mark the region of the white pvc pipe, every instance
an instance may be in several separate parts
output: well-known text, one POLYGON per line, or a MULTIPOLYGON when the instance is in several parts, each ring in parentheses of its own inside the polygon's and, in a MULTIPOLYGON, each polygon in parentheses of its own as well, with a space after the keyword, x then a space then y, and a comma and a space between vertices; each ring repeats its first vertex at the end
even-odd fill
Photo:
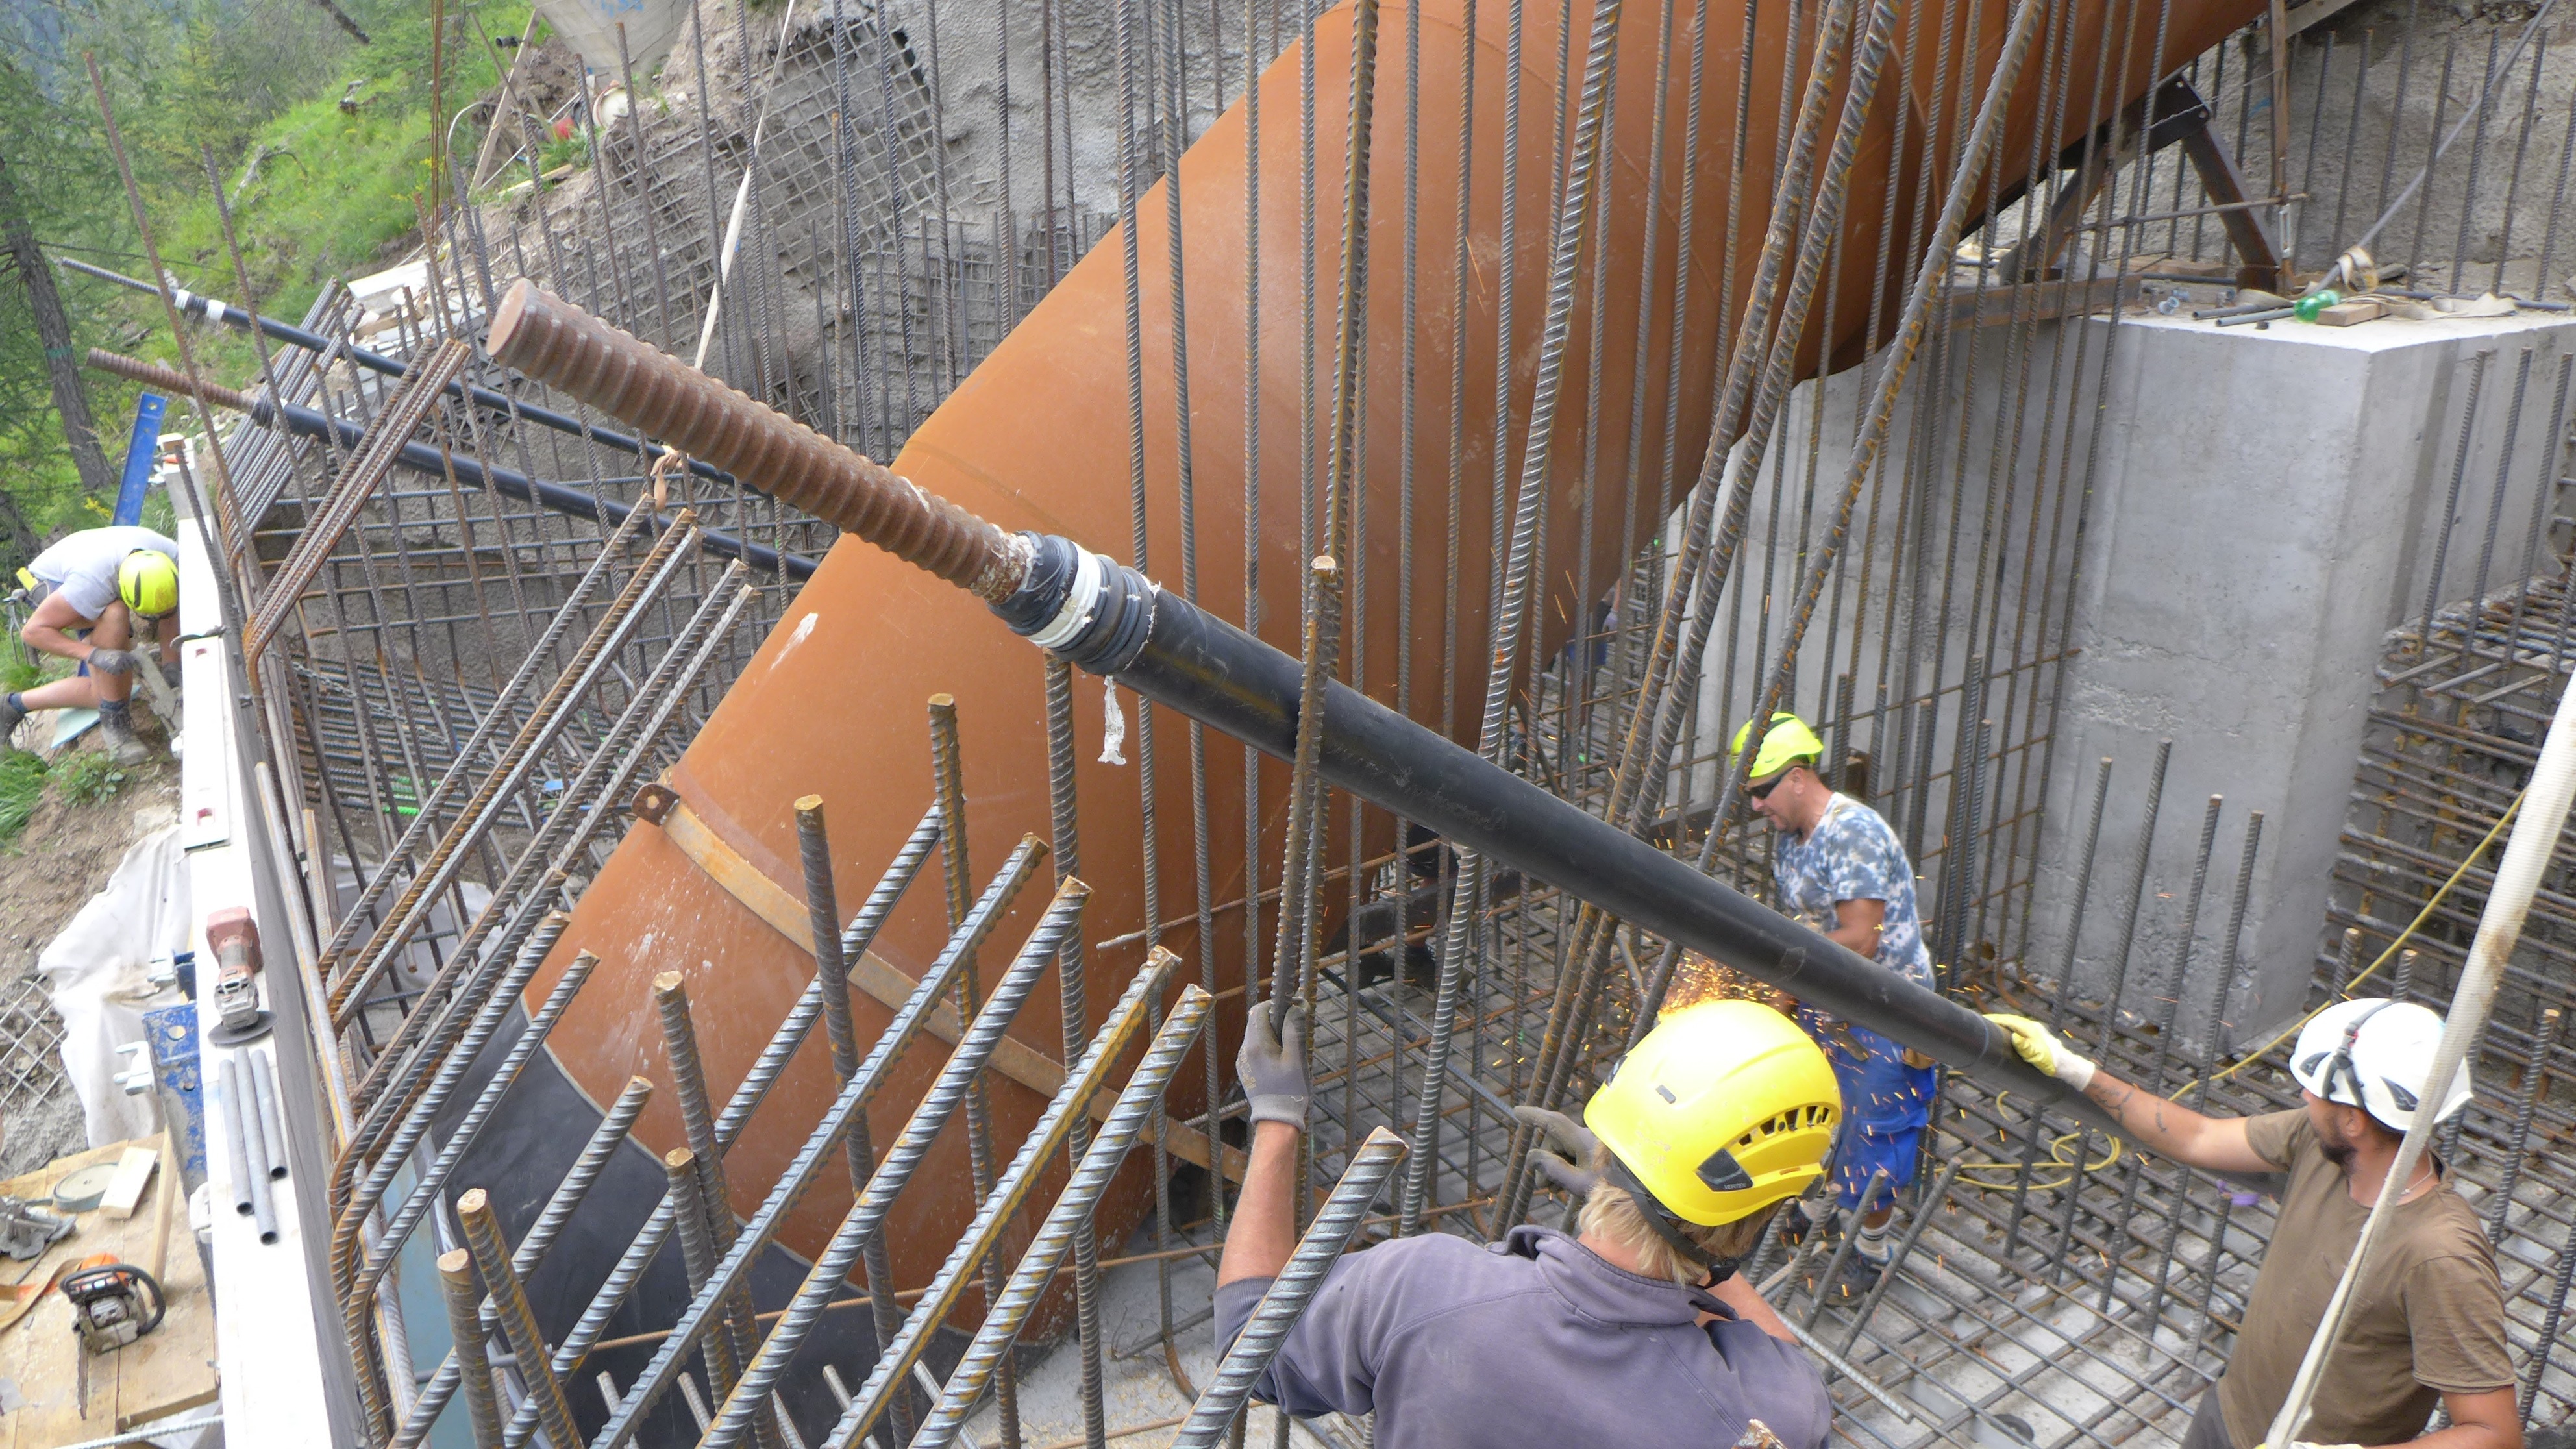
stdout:
MULTIPOLYGON (((2437 1108, 2482 1030, 2539 883, 2576 794, 2576 692, 2572 686, 2562 693, 2484 910, 2421 1096, 2424 1106, 2437 1108)), ((2303 1428, 2324 1363, 2345 1325, 2354 1291, 2391 1210, 2412 1179, 2435 1126, 2433 1111, 2419 1107, 2385 1178, 2349 1262, 2304 1357, 2289 1394, 2268 1430, 2267 1443, 2288 1446, 2303 1428)))
MULTIPOLYGON (((769 98, 785 55, 797 5, 791 0, 784 11, 768 77, 762 88, 761 99, 744 170, 734 197, 719 254, 717 276, 709 289, 701 331, 691 365, 702 372, 719 324, 724 289, 729 282, 738 251, 759 150, 769 112, 769 98)), ((706 62, 702 52, 699 64, 699 84, 704 87, 706 62)))

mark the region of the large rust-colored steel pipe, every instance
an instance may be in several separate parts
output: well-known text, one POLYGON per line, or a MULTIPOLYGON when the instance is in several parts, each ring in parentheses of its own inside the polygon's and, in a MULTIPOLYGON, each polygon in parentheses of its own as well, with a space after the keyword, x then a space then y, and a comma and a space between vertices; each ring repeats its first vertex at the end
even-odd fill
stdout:
MULTIPOLYGON (((1544 304, 1552 139, 1573 98, 1558 93, 1556 8, 1525 6, 1519 134, 1503 134, 1508 10, 1456 0, 1419 0, 1422 21, 1414 470, 1422 519, 1459 509, 1458 596, 1445 595, 1444 528, 1422 528, 1412 570, 1413 690, 1396 698, 1398 477, 1405 463, 1401 71, 1381 71, 1367 319, 1366 451, 1347 568, 1367 589, 1359 688, 1417 720, 1477 720, 1486 634, 1504 168, 1513 175, 1511 393, 1499 442, 1506 474, 1520 458, 1544 304), (1474 47, 1463 457, 1449 458, 1457 134, 1474 47), (1442 668, 1445 637, 1465 656, 1442 668)), ((985 616, 1009 545, 928 513, 916 562, 847 539, 832 551, 666 781, 703 831, 756 874, 801 900, 794 801, 815 793, 830 803, 839 894, 856 900, 918 822, 930 792, 927 697, 956 697, 974 866, 989 871, 1023 834, 1049 831, 1041 660, 985 616)), ((1641 475, 1640 535, 1696 472, 1709 435, 1711 386, 1752 278, 1779 138, 1788 6, 1754 6, 1744 175, 1730 178, 1746 0, 1709 0, 1700 147, 1684 157, 1686 65, 1671 67, 1663 191, 1649 197, 1658 17, 1640 8, 1622 26, 1593 255, 1609 259, 1595 438, 1587 450, 1578 380, 1552 434, 1548 538, 1582 538, 1578 482, 1589 450, 1607 500, 1641 475), (1665 299, 1686 267, 1687 324, 1633 361, 1640 292, 1665 299), (1675 239, 1684 170, 1700 178, 1694 234, 1675 239), (1630 402, 1646 397, 1642 452, 1628 456, 1630 402), (1648 225, 1663 229, 1655 276, 1637 268, 1648 225), (1663 398, 1679 369, 1679 424, 1665 437, 1663 398)), ((1244 107, 1227 112, 1181 159, 1200 599, 1226 615, 1240 608, 1246 526, 1260 551, 1263 639, 1294 651, 1300 541, 1299 61, 1293 50, 1261 78, 1260 247, 1246 243, 1244 107), (1258 261, 1261 456, 1244 457, 1245 293, 1258 261), (1263 515, 1247 521, 1238 506, 1246 469, 1258 469, 1263 515)), ((1114 233, 1070 272, 881 469, 859 469, 809 448, 729 459, 719 425, 685 399, 633 422, 800 504, 818 487, 925 491, 1002 530, 1063 534, 1099 548, 1128 537, 1130 484, 1121 239, 1114 233)), ((599 971, 548 1045, 562 1080, 517 1150, 534 1166, 571 1143, 628 1076, 667 1077, 648 999, 657 972, 689 977, 701 1053, 719 1093, 739 1078, 812 972, 811 957, 659 828, 638 826, 586 891, 556 953, 595 952, 599 971)), ((1892 300, 1940 197, 1919 195, 1927 122, 1941 120, 1936 177, 1997 55, 2009 10, 2004 0, 1945 8, 1919 0, 1897 26, 1898 85, 1882 86, 1858 151, 1831 299, 1803 332, 1802 375, 1860 357, 1876 281, 1892 300)), ((1136 766, 1101 763, 1098 695, 1077 717, 1086 938, 1096 994, 1134 973, 1145 948, 1145 854, 1157 858, 1164 943, 1197 968, 1205 945, 1222 987, 1242 981, 1240 905, 1219 911, 1213 942, 1196 940, 1189 767, 1176 748, 1160 756, 1157 839, 1143 839, 1136 766)), ((1993 176, 2013 188, 2034 149, 2049 156, 2260 10, 2251 0, 2064 0, 2016 88, 1993 176), (2060 121, 2037 136, 2044 97, 2060 121)), ((1143 307, 1145 572, 1176 582, 1181 546, 1169 291, 1149 285, 1143 307)), ((964 1132, 944 1137, 888 1224, 898 1288, 924 1282, 972 1213, 964 1132)), ((832 1095, 831 1065, 818 1041, 789 1070, 727 1165, 736 1211, 751 1209, 832 1095)), ((1317 276, 1334 276, 1352 25, 1347 5, 1317 21, 1317 276)), ((1215 901, 1237 903, 1278 871, 1275 846, 1245 862, 1241 753, 1213 749, 1206 781, 1215 901)), ((947 935, 937 893, 918 889, 876 940, 878 957, 917 977, 947 935)), ((1582 616, 1570 548, 1557 549, 1536 610, 1539 658, 1582 616)), ((874 1132, 885 1141, 945 1052, 922 1046, 881 1101, 874 1132)), ((807 1253, 828 1237, 848 1199, 826 1188, 800 1208, 784 1241, 807 1253)), ((1041 1095, 996 1081, 993 1135, 1016 1142, 1040 1111, 1041 1095)), ((1317 426, 1329 411, 1334 298, 1314 306, 1317 426)), ((1596 520, 1591 577, 1607 582, 1641 541, 1596 520)), ((1589 378, 1590 278, 1579 284, 1565 377, 1589 378)), ((1111 1239, 1138 1218, 1150 1190, 1135 1173, 1100 1213, 1111 1239)), ((1051 1056, 1062 1032, 1043 997, 1013 1027, 1016 1039, 1051 1056)), ((658 1096, 636 1131, 656 1151, 682 1143, 675 1112, 658 1096)), ((1165 255, 1165 207, 1156 195, 1136 209, 1140 256, 1165 255)), ((1275 841, 1286 773, 1264 765, 1264 839, 1275 841)), ((995 938, 1025 934, 1043 900, 1033 891, 995 938)), ((863 1042, 888 1014, 863 995, 853 1001, 863 1042)), ((1174 1106, 1194 1112, 1196 1069, 1183 1070, 1174 1106)), ((1220 1014, 1230 1058, 1240 1007, 1220 1014)), ((1686 49, 1696 6, 1675 27, 1686 49)))

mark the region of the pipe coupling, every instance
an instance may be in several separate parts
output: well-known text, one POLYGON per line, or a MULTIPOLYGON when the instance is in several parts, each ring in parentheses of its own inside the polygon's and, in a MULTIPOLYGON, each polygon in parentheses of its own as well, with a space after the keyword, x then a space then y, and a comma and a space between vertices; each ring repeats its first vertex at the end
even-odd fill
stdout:
POLYGON ((1017 633, 1093 674, 1115 675, 1134 662, 1149 637, 1159 587, 1136 570, 1117 563, 1057 535, 1026 533, 1019 535, 1029 548, 1029 563, 1018 589, 991 605, 992 611, 1017 633))

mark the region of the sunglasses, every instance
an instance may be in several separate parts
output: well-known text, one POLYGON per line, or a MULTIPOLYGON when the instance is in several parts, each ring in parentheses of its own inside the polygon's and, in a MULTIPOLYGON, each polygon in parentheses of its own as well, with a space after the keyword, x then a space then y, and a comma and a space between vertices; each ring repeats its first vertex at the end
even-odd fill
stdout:
POLYGON ((1747 785, 1747 793, 1752 799, 1766 802, 1769 796, 1786 778, 1785 770, 1781 775, 1775 776, 1771 780, 1757 784, 1747 785))

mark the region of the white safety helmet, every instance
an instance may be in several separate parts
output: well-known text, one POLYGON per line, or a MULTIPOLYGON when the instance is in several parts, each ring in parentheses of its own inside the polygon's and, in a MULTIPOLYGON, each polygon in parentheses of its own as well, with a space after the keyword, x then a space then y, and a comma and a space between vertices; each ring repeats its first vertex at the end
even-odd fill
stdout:
MULTIPOLYGON (((2359 1106, 2385 1127, 2401 1133, 2408 1129, 2421 1102, 2444 1024, 2443 1017, 2421 1005, 2382 998, 2361 998, 2334 1004, 2311 1019, 2301 1031, 2290 1060, 2291 1073, 2305 1090, 2328 1102, 2359 1106)), ((2465 1059, 2435 1107, 2434 1122, 2446 1121, 2462 1109, 2474 1094, 2471 1075, 2465 1059)))

